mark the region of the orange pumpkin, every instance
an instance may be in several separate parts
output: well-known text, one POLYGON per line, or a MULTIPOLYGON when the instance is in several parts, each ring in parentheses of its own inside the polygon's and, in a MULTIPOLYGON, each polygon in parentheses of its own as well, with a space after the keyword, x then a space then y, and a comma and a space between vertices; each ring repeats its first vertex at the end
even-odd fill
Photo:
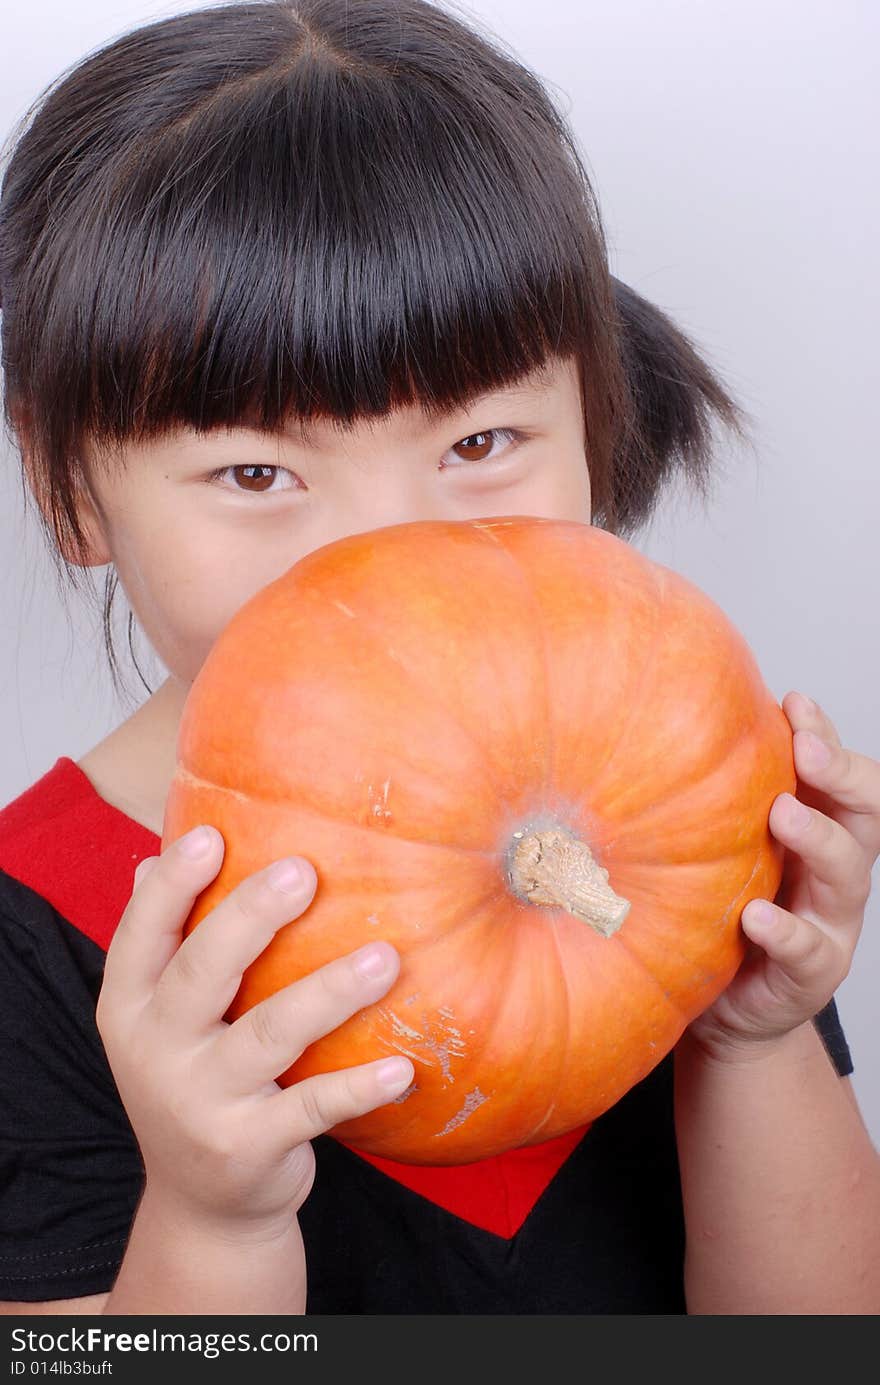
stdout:
POLYGON ((178 765, 167 801, 163 845, 202 821, 214 824, 226 839, 224 866, 190 912, 187 933, 242 879, 284 854, 304 855, 318 871, 318 890, 305 915, 285 926, 247 972, 227 1016, 230 1021, 282 986, 374 938, 390 940, 403 957, 399 978, 387 994, 306 1050, 279 1083, 398 1053, 411 1057, 416 1075, 408 1093, 331 1132, 364 1152, 406 1162, 440 1165, 468 1162, 567 1133, 608 1109, 667 1054, 686 1027, 729 983, 745 954, 740 912, 754 896, 774 896, 781 877, 782 849, 768 832, 773 798, 796 787, 791 729, 743 639, 716 604, 689 581, 601 529, 580 523, 514 516, 462 522, 419 521, 346 537, 309 554, 240 608, 215 643, 188 694, 178 738, 178 765))

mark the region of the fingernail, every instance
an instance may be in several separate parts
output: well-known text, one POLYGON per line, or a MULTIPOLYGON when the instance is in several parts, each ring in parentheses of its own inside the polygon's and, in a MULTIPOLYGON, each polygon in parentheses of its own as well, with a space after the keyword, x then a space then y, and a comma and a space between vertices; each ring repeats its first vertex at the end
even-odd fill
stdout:
POLYGON ((295 858, 287 858, 276 862, 268 869, 267 876, 269 884, 275 889, 281 892, 288 893, 296 892, 304 886, 306 879, 306 872, 302 864, 295 858))
POLYGON ((809 808, 790 794, 785 794, 786 804, 786 818, 789 825, 796 828, 803 828, 810 822, 811 814, 809 808))
POLYGON ((412 1079, 412 1070, 408 1059, 400 1057, 395 1057, 386 1060, 380 1064, 376 1071, 377 1080, 384 1086, 391 1088, 407 1085, 412 1079))
POLYGON ((830 763, 831 757, 831 751, 826 742, 812 732, 801 732, 800 734, 810 763, 816 767, 823 767, 830 763))
POLYGON ((143 859, 137 866, 134 873, 134 884, 137 885, 142 877, 150 871, 158 858, 157 856, 152 856, 143 859))
POLYGON ((205 855, 210 848, 212 839, 210 830, 203 825, 193 829, 180 839, 179 846, 183 855, 190 859, 196 859, 205 855))
POLYGON ((775 922, 775 910, 769 902, 762 900, 754 900, 749 903, 745 912, 746 921, 750 927, 753 923, 756 927, 769 926, 775 922))
POLYGON ((811 697, 799 691, 799 696, 807 711, 812 712, 818 712, 818 705, 811 697))
POLYGON ((354 964, 355 970, 362 978, 371 979, 379 976, 389 968, 389 955, 384 949, 373 946, 368 946, 355 957, 354 964))

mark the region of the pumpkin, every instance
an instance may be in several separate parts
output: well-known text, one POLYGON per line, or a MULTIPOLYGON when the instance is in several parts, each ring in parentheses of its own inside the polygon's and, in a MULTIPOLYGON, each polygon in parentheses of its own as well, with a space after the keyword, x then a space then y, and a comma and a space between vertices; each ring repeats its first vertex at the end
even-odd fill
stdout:
POLYGON ((514 516, 476 520, 413 522, 353 535, 313 551, 241 606, 219 636, 189 690, 179 728, 176 770, 166 804, 163 846, 202 821, 216 825, 227 843, 222 869, 193 905, 186 934, 245 877, 287 853, 309 858, 319 879, 308 911, 284 926, 246 972, 226 1018, 231 1021, 274 991, 372 939, 388 939, 402 955, 399 977, 387 993, 308 1048, 277 1080, 283 1087, 311 1075, 403 1052, 414 1062, 414 1082, 400 1097, 329 1132, 364 1153, 414 1164, 461 1164, 559 1136, 593 1120, 648 1074, 732 979, 746 952, 739 914, 752 897, 775 895, 781 877, 782 849, 768 831, 773 798, 796 787, 791 727, 764 683, 749 647, 718 606, 692 583, 604 530, 579 522, 514 516))

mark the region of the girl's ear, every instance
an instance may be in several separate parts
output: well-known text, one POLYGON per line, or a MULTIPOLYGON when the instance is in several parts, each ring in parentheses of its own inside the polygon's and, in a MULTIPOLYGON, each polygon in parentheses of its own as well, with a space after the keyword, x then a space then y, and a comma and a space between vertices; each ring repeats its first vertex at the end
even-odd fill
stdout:
POLYGON ((74 555, 64 551, 64 555, 69 561, 81 566, 101 566, 111 563, 113 559, 107 542, 105 525, 81 471, 74 472, 73 481, 76 498, 76 508, 79 525, 86 541, 87 550, 85 555, 74 555))
POLYGON ((58 532, 43 480, 34 465, 29 414, 17 414, 14 419, 27 484, 47 526, 54 533, 61 555, 67 563, 76 566, 103 566, 113 561, 106 538, 105 525, 80 468, 71 473, 75 506, 78 523, 86 543, 86 554, 81 554, 64 534, 58 532))

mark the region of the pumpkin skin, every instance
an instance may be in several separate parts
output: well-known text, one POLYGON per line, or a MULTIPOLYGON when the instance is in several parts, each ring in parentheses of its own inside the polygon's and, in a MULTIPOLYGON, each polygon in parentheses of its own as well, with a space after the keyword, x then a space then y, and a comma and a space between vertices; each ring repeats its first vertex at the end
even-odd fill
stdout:
POLYGON ((372 939, 387 939, 401 954, 400 976, 386 994, 308 1048, 277 1080, 280 1084, 402 1052, 413 1060, 415 1081, 400 1097, 329 1132, 365 1153, 416 1164, 457 1165, 550 1139, 593 1121, 650 1072, 733 977, 746 952, 739 914, 751 898, 775 896, 784 852, 768 831, 774 797, 796 786, 791 729, 742 637, 717 605, 693 584, 605 531, 583 523, 512 516, 468 521, 419 521, 349 536, 310 553, 240 608, 218 637, 188 693, 178 734, 177 766, 166 804, 162 847, 202 821, 215 825, 226 840, 224 863, 185 921, 187 934, 245 877, 285 854, 304 855, 318 872, 317 892, 307 912, 283 927, 245 975, 226 1017, 230 1022, 271 993, 372 939))

